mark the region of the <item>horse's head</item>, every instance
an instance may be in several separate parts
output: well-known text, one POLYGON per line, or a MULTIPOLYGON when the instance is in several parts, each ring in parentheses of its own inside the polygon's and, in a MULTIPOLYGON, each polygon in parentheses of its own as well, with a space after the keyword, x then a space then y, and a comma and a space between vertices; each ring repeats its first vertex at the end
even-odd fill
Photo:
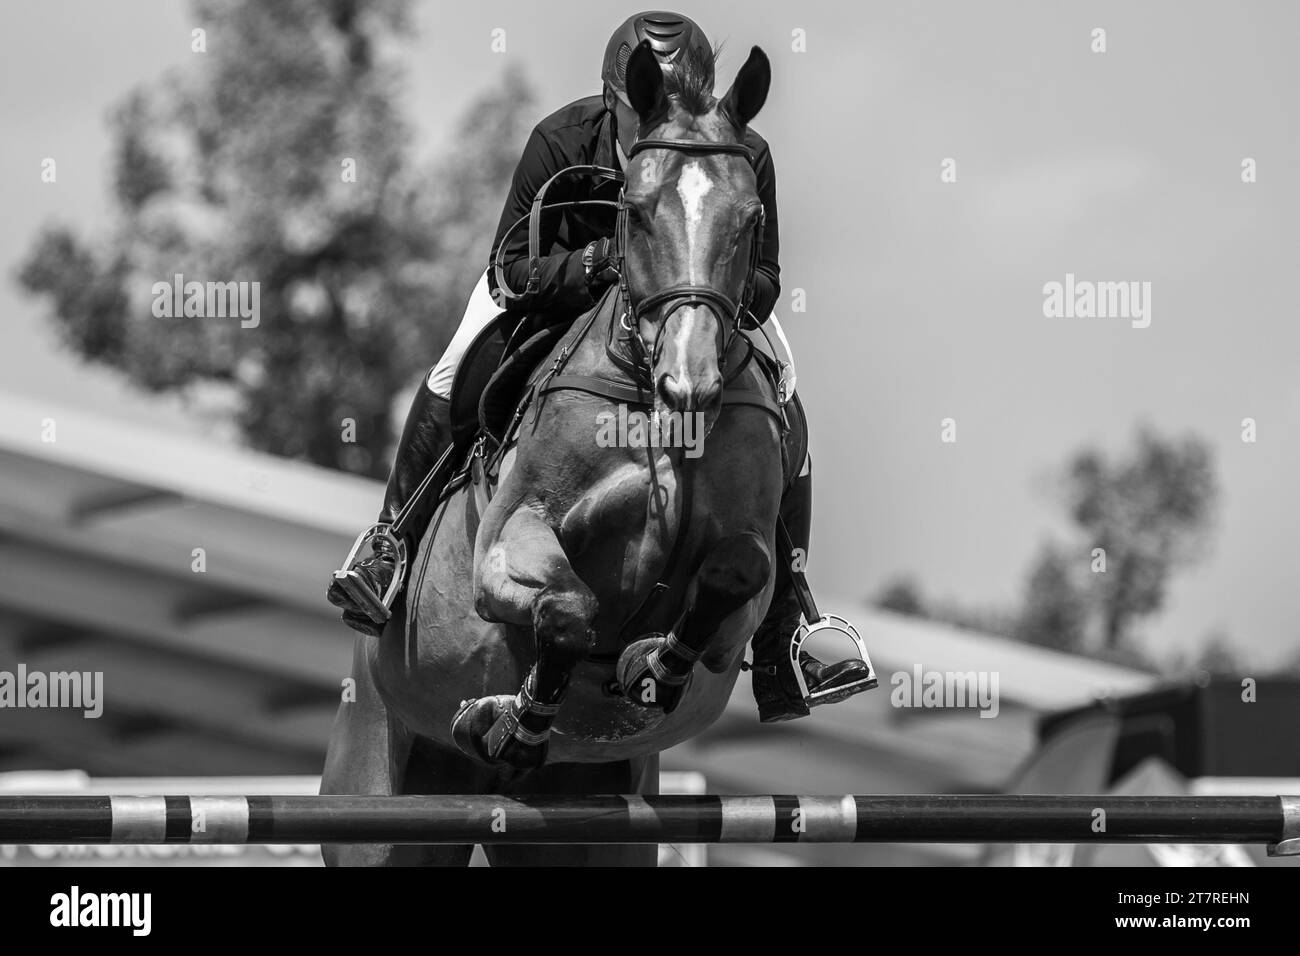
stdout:
POLYGON ((639 118, 637 138, 629 152, 624 198, 622 246, 624 279, 631 308, 625 320, 639 337, 655 389, 656 411, 703 414, 706 431, 711 429, 721 408, 724 358, 746 310, 761 239, 763 212, 751 159, 743 145, 745 128, 764 104, 770 83, 770 65, 764 53, 755 46, 729 92, 719 100, 712 95, 712 71, 677 69, 666 87, 664 71, 645 41, 630 56, 626 70, 628 99, 639 118))

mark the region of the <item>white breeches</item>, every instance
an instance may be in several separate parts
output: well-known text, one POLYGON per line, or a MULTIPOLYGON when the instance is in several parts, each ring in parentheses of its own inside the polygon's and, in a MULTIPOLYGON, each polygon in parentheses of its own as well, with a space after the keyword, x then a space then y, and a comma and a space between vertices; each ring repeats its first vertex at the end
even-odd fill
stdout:
POLYGON ((484 272, 472 292, 459 325, 443 355, 428 376, 427 385, 434 394, 444 398, 450 398, 455 373, 467 350, 477 336, 503 311, 491 296, 486 272, 484 272))
MULTIPOLYGON (((486 271, 480 278, 471 294, 458 328, 443 355, 428 376, 427 385, 434 394, 449 399, 456 370, 472 342, 502 311, 490 294, 486 271)), ((755 346, 778 362, 785 371, 785 386, 783 400, 793 394, 796 378, 793 357, 787 340, 774 312, 761 329, 745 332, 755 346)))

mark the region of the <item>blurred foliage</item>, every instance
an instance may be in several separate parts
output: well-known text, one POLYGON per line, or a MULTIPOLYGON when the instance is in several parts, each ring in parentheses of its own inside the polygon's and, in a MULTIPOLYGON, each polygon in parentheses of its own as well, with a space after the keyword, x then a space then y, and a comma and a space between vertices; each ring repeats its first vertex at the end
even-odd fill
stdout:
POLYGON ((1238 650, 1232 646, 1226 633, 1220 630, 1214 630, 1207 634, 1203 643, 1198 648, 1178 650, 1171 654, 1166 664, 1167 672, 1186 679, 1199 680, 1214 676, 1238 677, 1247 672, 1248 666, 1238 650))
POLYGON ((868 602, 882 609, 903 615, 928 619, 988 634, 1007 634, 1014 623, 1014 618, 1004 610, 996 608, 982 609, 950 602, 940 601, 928 597, 917 579, 907 574, 892 579, 868 602))
POLYGON ((919 582, 913 576, 900 576, 887 583, 870 602, 879 608, 907 616, 928 617, 927 603, 924 598, 919 582))
POLYGON ((1211 450, 1196 438, 1166 439, 1145 428, 1139 430, 1134 450, 1127 458, 1112 462, 1099 450, 1090 449, 1078 454, 1070 464, 1065 484, 1066 501, 1078 532, 1070 549, 1069 574, 1060 580, 1056 594, 1030 590, 1029 607, 1083 601, 1089 613, 1080 638, 1107 652, 1131 647, 1137 622, 1163 608, 1173 573, 1192 564, 1203 554, 1217 495, 1211 450), (1105 573, 1092 571, 1092 550, 1105 550, 1105 573))
MULTIPOLYGON (((904 578, 890 583, 872 602, 883 608, 992 633, 1067 652, 1089 655, 1136 667, 1154 667, 1153 659, 1136 641, 1138 623, 1163 608, 1173 574, 1198 560, 1207 540, 1217 495, 1211 451, 1196 438, 1170 439, 1142 427, 1131 452, 1114 461, 1095 448, 1076 453, 1064 472, 1061 496, 1076 530, 1070 542, 1045 541, 1028 573, 1023 604, 1015 611, 1000 612, 937 604, 925 598, 917 582, 904 578), (1096 548, 1105 550, 1105 572, 1094 569, 1096 548)), ((1233 663, 1225 636, 1217 635, 1195 664, 1202 668, 1231 668, 1233 663)))
POLYGON ((114 367, 144 389, 162 391, 223 382, 236 396, 238 423, 249 445, 264 451, 375 476, 386 475, 393 429, 391 399, 431 365, 449 340, 488 253, 507 185, 532 121, 530 95, 520 75, 505 72, 499 87, 471 105, 453 137, 455 154, 431 168, 413 163, 411 130, 400 113, 405 81, 398 62, 412 27, 407 0, 200 0, 194 19, 207 30, 207 53, 194 55, 192 65, 129 95, 112 113, 113 196, 118 216, 109 235, 92 239, 64 226, 48 226, 31 247, 18 277, 28 291, 48 298, 60 337, 84 359, 114 367), (188 281, 259 281, 261 325, 248 329, 232 318, 154 318, 151 287, 178 273, 188 281), (342 441, 343 419, 356 421, 356 444, 342 441), (356 162, 356 182, 343 181, 343 159, 356 162))
POLYGON ((1011 633, 1018 639, 1062 651, 1078 651, 1085 645, 1089 609, 1087 601, 1077 586, 1078 575, 1074 565, 1080 560, 1055 543, 1048 542, 1043 545, 1028 575, 1024 605, 1011 633))

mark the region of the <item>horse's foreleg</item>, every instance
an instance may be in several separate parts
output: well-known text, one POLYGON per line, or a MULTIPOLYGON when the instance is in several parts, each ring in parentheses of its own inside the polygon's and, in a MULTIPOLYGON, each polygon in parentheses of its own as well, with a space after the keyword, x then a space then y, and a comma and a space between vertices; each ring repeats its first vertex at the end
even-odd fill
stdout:
POLYGON ((676 707, 684 693, 693 668, 726 618, 761 592, 768 582, 772 568, 771 556, 764 539, 753 531, 725 537, 709 552, 696 575, 694 599, 680 621, 669 634, 644 638, 628 645, 620 656, 617 673, 624 694, 633 701, 670 712, 676 707))
POLYGON ((523 772, 544 763, 551 726, 559 709, 573 668, 589 654, 595 637, 591 624, 598 608, 594 594, 574 572, 552 528, 538 514, 523 508, 507 517, 496 539, 486 544, 476 575, 475 598, 477 611, 485 620, 532 626, 538 655, 517 696, 504 695, 467 702, 455 716, 452 735, 462 750, 491 764, 502 764, 523 772))

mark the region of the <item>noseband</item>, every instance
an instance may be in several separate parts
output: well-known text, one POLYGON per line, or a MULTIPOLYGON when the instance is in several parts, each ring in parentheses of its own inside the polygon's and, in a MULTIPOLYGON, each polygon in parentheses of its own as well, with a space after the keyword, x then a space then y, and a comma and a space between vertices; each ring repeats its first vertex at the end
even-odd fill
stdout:
MULTIPOLYGON (((654 370, 665 336, 657 336, 654 351, 647 350, 640 333, 640 320, 646 315, 662 309, 665 316, 680 308, 696 305, 708 306, 719 318, 718 362, 723 366, 734 337, 742 327, 753 298, 757 266, 760 258, 766 212, 761 208, 754 227, 744 287, 738 301, 711 286, 688 284, 675 285, 644 296, 637 297, 629 287, 625 259, 628 242, 628 205, 624 195, 620 195, 616 226, 617 256, 620 292, 626 308, 619 321, 638 348, 640 362, 649 371, 654 370)), ((628 153, 629 160, 645 150, 661 149, 694 154, 723 154, 740 155, 752 164, 753 158, 749 148, 742 144, 673 139, 650 139, 635 140, 628 153)))

